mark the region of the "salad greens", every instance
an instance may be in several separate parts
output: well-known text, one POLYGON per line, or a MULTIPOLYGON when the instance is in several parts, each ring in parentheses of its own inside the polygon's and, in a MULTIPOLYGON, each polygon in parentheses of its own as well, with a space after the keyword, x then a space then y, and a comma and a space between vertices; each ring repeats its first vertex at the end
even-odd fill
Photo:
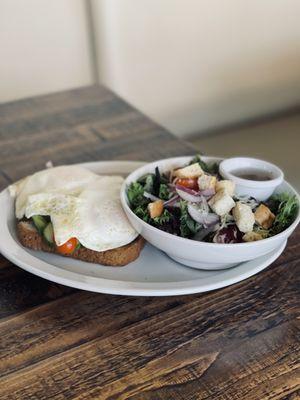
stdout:
POLYGON ((298 212, 299 206, 298 200, 296 196, 291 196, 286 193, 282 193, 277 195, 272 196, 269 201, 270 203, 270 208, 276 216, 272 227, 270 231, 271 236, 279 233, 283 231, 291 225, 296 218, 298 212))
POLYGON ((180 232, 181 236, 187 238, 191 238, 202 228, 201 224, 198 223, 191 218, 188 212, 187 206, 187 202, 185 201, 180 201, 180 208, 181 212, 180 221, 180 232))
POLYGON ((158 217, 154 217, 153 220, 154 221, 156 225, 163 225, 167 223, 171 220, 172 216, 172 214, 166 209, 165 209, 162 214, 162 215, 158 217))
POLYGON ((151 218, 148 212, 147 207, 144 207, 141 205, 133 209, 134 213, 141 219, 146 222, 150 223, 151 222, 151 218))
POLYGON ((170 198, 171 194, 167 185, 168 184, 161 183, 159 187, 159 190, 158 197, 163 200, 168 200, 170 198))
MULTIPOLYGON (((147 198, 144 197, 144 192, 146 191, 145 186, 146 188, 146 181, 144 186, 139 182, 133 182, 129 187, 127 193, 128 199, 132 209, 139 208, 145 209, 146 210, 149 202, 147 198)), ((147 192, 148 190, 151 194, 153 190, 154 189, 150 190, 147 186, 147 192)))
MULTIPOLYGON (((193 177, 183 178, 176 178, 176 170, 161 174, 157 166, 154 172, 143 176, 136 182, 131 183, 127 189, 127 194, 130 207, 137 216, 147 223, 159 229, 181 237, 209 242, 224 243, 236 243, 245 241, 243 232, 248 232, 239 229, 239 224, 231 208, 226 214, 218 214, 211 200, 217 192, 216 186, 204 189, 198 186, 198 178, 193 177), (150 210, 155 203, 159 203, 160 213, 152 215, 150 210)), ((271 222, 267 227, 256 218, 252 229, 253 237, 264 239, 275 235, 283 231, 291 225, 296 218, 299 210, 299 201, 296 196, 284 193, 272 196, 267 202, 262 203, 249 196, 240 197, 233 194, 231 199, 235 204, 242 203, 255 215, 257 208, 264 206, 268 211, 271 217, 271 222)), ((211 178, 212 182, 221 180, 218 163, 207 163, 202 160, 200 155, 196 155, 189 163, 181 168, 187 167, 198 163, 204 174, 211 178)))

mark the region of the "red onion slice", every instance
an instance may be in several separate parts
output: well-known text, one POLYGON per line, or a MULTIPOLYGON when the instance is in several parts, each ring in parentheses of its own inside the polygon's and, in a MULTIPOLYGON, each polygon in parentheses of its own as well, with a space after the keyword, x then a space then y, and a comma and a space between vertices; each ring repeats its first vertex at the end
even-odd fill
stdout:
POLYGON ((159 198, 145 191, 143 194, 144 197, 150 199, 151 201, 155 201, 160 200, 159 198))
POLYGON ((209 198, 213 196, 215 194, 215 190, 212 188, 200 191, 196 191, 192 189, 190 189, 180 185, 176 185, 176 192, 185 200, 195 203, 201 201, 201 196, 209 198))
POLYGON ((188 204, 188 212, 192 219, 201 224, 205 227, 208 227, 216 225, 219 221, 219 217, 216 214, 212 213, 208 213, 200 209, 196 206, 194 205, 188 204))
POLYGON ((171 198, 168 200, 164 202, 164 206, 173 206, 179 199, 179 195, 176 194, 176 195, 171 198))
POLYGON ((176 191, 177 189, 189 194, 194 195, 199 195, 199 192, 194 190, 181 185, 176 184, 176 191))
POLYGON ((182 199, 192 203, 198 203, 202 201, 202 196, 198 195, 194 195, 180 189, 179 190, 176 186, 176 191, 177 193, 182 199))
POLYGON ((216 193, 214 188, 210 188, 208 189, 204 189, 206 190, 199 191, 199 194, 205 197, 209 197, 207 198, 214 196, 215 194, 216 193))

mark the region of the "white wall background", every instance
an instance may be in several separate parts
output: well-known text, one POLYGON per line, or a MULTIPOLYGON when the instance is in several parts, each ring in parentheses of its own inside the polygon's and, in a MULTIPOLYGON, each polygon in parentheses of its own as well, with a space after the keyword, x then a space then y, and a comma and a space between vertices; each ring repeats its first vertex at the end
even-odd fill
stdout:
POLYGON ((88 85, 92 83, 93 78, 87 27, 85 4, 84 0, 0 0, 0 101, 4 102, 30 96, 62 90, 74 87, 88 85))
POLYGON ((99 79, 140 109, 179 135, 200 131, 287 107, 300 101, 300 0, 96 0, 92 0, 97 22, 96 26, 98 49, 99 79))
POLYGON ((99 80, 157 121, 179 135, 197 132, 286 108, 300 102, 300 0, 68 0, 0 0, 0 102, 91 84, 95 81, 95 68, 99 80), (91 5, 92 18, 88 17, 91 5))

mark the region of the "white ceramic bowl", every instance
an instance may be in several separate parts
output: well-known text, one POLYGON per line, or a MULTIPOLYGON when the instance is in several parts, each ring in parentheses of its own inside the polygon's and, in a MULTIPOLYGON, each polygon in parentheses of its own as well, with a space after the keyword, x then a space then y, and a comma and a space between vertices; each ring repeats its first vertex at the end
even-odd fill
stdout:
MULTIPOLYGON (((180 167, 188 163, 192 157, 178 157, 168 159, 160 160, 146 165, 136 170, 127 177, 121 189, 121 202, 127 216, 134 228, 150 243, 166 253, 173 259, 184 265, 200 269, 215 270, 229 268, 243 262, 251 260, 269 253, 283 244, 295 229, 300 220, 300 212, 290 227, 283 232, 273 237, 259 241, 246 243, 230 244, 222 244, 199 242, 184 238, 179 237, 162 231, 148 224, 135 215, 129 206, 126 191, 129 184, 136 181, 145 174, 154 172, 155 167, 158 166, 161 173, 166 172, 174 168, 180 167)), ((277 189, 277 192, 281 192, 286 191, 299 196, 295 190, 287 182, 283 182, 277 189)), ((222 159, 211 157, 202 157, 205 162, 220 162, 222 159)))
POLYGON ((226 179, 234 181, 236 185, 235 191, 237 195, 243 196, 244 195, 249 195, 260 201, 265 201, 272 195, 278 186, 280 186, 284 179, 284 175, 281 169, 274 165, 266 161, 252 158, 240 157, 236 157, 223 160, 220 165, 220 174, 226 179), (244 170, 255 169, 267 173, 272 179, 262 181, 245 179, 236 176, 233 172, 239 170, 244 170))

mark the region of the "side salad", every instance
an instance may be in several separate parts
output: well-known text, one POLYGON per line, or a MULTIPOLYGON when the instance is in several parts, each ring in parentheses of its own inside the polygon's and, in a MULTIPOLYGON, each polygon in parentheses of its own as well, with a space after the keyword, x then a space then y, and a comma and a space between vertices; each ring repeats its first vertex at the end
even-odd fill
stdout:
POLYGON ((188 165, 163 173, 156 167, 155 172, 144 175, 138 181, 131 183, 127 189, 127 195, 130 207, 137 216, 154 227, 174 235, 199 241, 219 243, 239 243, 260 240, 273 236, 283 231, 291 225, 298 215, 299 202, 296 196, 285 193, 274 195, 264 203, 258 202, 255 198, 248 196, 239 197, 235 193, 235 185, 233 181, 222 179, 219 173, 219 167, 217 163, 209 164, 205 162, 197 154, 188 165))

